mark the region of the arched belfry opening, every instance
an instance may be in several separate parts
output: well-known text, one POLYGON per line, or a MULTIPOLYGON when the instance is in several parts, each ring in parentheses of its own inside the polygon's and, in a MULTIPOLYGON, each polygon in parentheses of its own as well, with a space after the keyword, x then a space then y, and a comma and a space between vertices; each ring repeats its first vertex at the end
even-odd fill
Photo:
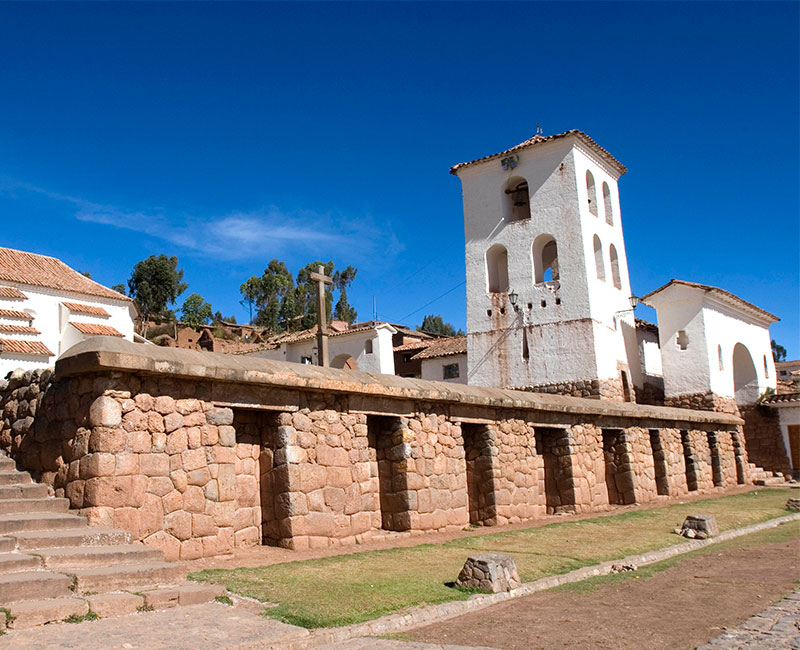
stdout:
POLYGON ((534 272, 534 283, 539 283, 551 281, 557 281, 560 279, 558 259, 558 249, 556 241, 552 235, 546 234, 542 234, 535 239, 532 248, 534 272))
POLYGON ((486 254, 487 284, 489 293, 503 293, 508 291, 509 284, 508 275, 508 257, 506 248, 498 243, 489 248, 486 254))
POLYGON ((613 211, 609 185, 607 182, 603 182, 602 187, 602 191, 604 204, 605 220, 609 225, 613 225, 613 211))
POLYGON ((514 176, 507 181, 504 192, 505 198, 505 214, 506 220, 511 222, 524 220, 531 218, 529 190, 527 181, 523 177, 514 176))
POLYGON ((591 171, 587 170, 586 175, 586 185, 587 189, 588 205, 590 213, 595 216, 598 216, 597 197, 595 182, 594 177, 591 171))
POLYGON ((613 284, 616 289, 621 289, 621 280, 617 250, 612 243, 609 248, 610 267, 613 284))
POLYGON ((751 355, 747 347, 741 343, 737 343, 734 348, 733 355, 733 365, 734 387, 735 397, 737 404, 742 405, 754 404, 759 399, 759 389, 756 368, 751 355))
POLYGON ((597 278, 605 282, 605 269, 603 257, 602 244, 598 235, 594 235, 593 240, 593 245, 595 262, 596 274, 597 278))

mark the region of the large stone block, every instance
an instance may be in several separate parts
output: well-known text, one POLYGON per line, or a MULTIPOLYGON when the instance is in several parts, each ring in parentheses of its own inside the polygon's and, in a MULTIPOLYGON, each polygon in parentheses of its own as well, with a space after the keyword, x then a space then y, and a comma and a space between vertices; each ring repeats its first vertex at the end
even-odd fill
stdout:
POLYGON ((486 553, 468 558, 456 581, 457 586, 468 588, 474 588, 493 593, 509 591, 522 585, 513 558, 509 555, 498 553, 486 553))
POLYGON ((95 399, 89 410, 89 418, 90 424, 94 427, 116 427, 121 424, 122 416, 122 409, 120 404, 116 399, 106 396, 102 396, 95 399))

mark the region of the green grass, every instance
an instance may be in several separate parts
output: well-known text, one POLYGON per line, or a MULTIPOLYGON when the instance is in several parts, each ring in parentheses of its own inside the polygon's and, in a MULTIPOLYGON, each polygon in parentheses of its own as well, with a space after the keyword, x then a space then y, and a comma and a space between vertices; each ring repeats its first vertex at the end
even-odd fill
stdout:
POLYGON ((252 568, 206 570, 192 574, 189 578, 223 584, 229 591, 277 605, 266 609, 264 615, 292 624, 310 628, 340 626, 372 619, 413 606, 468 599, 474 592, 454 589, 446 585, 456 578, 467 556, 482 552, 495 551, 508 553, 514 557, 522 580, 528 582, 549 575, 565 573, 580 567, 680 543, 686 541, 672 532, 689 513, 715 514, 721 530, 739 527, 787 514, 783 507, 789 494, 786 490, 764 490, 578 521, 566 521, 524 530, 472 535, 445 543, 352 554, 252 568))
POLYGON ((218 596, 214 598, 215 601, 222 604, 229 606, 233 606, 233 602, 231 598, 225 595, 221 595, 223 596, 218 596))
POLYGON ((98 620, 99 616, 95 612, 90 609, 86 614, 82 615, 71 615, 62 620, 65 623, 74 623, 72 624, 88 621, 98 620))

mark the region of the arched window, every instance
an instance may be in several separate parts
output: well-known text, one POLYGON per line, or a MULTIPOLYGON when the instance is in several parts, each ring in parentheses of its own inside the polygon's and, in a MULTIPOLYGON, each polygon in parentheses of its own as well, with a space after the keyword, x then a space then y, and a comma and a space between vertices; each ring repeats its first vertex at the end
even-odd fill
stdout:
POLYGON ((516 176, 510 178, 506 184, 504 192, 505 194, 505 207, 504 214, 507 221, 518 221, 531 218, 529 192, 527 181, 523 178, 516 176))
POLYGON ((756 370, 753 360, 747 347, 740 343, 738 343, 734 346, 732 363, 733 365, 734 387, 735 397, 738 405, 747 405, 755 403, 758 399, 759 395, 759 388, 756 370))
POLYGON ((372 339, 367 339, 365 342, 365 353, 368 354, 372 354, 373 352, 373 343, 372 339))
POLYGON ((596 271, 597 278, 601 280, 605 281, 605 272, 602 249, 602 245, 599 238, 596 234, 593 239, 594 247, 594 252, 596 271))
POLYGON ((609 186, 608 186, 607 182, 603 182, 602 189, 604 203, 605 219, 608 224, 613 225, 613 212, 609 186))
POLYGON ((618 256, 615 246, 612 243, 609 248, 610 262, 612 281, 615 288, 621 289, 621 283, 618 256))
POLYGON ((595 216, 598 216, 597 200, 595 184, 594 178, 591 171, 587 170, 586 175, 586 181, 588 201, 588 205, 590 213, 595 216))
POLYGON ((558 253, 556 241, 550 234, 542 234, 535 239, 532 248, 534 267, 534 282, 537 283, 559 280, 558 253))
POLYGON ((721 345, 718 345, 718 358, 719 370, 722 371, 724 370, 724 364, 723 351, 721 345))
POLYGON ((497 293, 507 292, 509 284, 508 279, 508 265, 507 252, 504 246, 497 244, 488 249, 486 256, 486 266, 487 270, 488 292, 497 293))

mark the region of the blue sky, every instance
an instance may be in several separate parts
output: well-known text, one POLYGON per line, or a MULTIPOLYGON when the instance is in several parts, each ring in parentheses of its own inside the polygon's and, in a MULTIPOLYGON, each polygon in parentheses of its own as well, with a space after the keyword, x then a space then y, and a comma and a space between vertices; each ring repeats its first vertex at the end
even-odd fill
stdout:
POLYGON ((641 296, 673 277, 720 286, 782 317, 771 331, 795 359, 800 356, 799 305, 798 3, 662 3, 378 3, 0 4, 0 213, 3 245, 53 255, 106 284, 125 282, 134 263, 152 254, 177 254, 192 292, 200 292, 216 309, 246 321, 238 286, 276 257, 294 270, 317 258, 360 269, 350 296, 362 319, 370 318, 375 296, 379 318, 418 324, 425 313, 437 313, 464 327, 463 221, 459 180, 449 174, 450 165, 498 151, 530 137, 540 122, 546 135, 578 127, 630 168, 620 182, 622 213, 633 292, 641 296))

